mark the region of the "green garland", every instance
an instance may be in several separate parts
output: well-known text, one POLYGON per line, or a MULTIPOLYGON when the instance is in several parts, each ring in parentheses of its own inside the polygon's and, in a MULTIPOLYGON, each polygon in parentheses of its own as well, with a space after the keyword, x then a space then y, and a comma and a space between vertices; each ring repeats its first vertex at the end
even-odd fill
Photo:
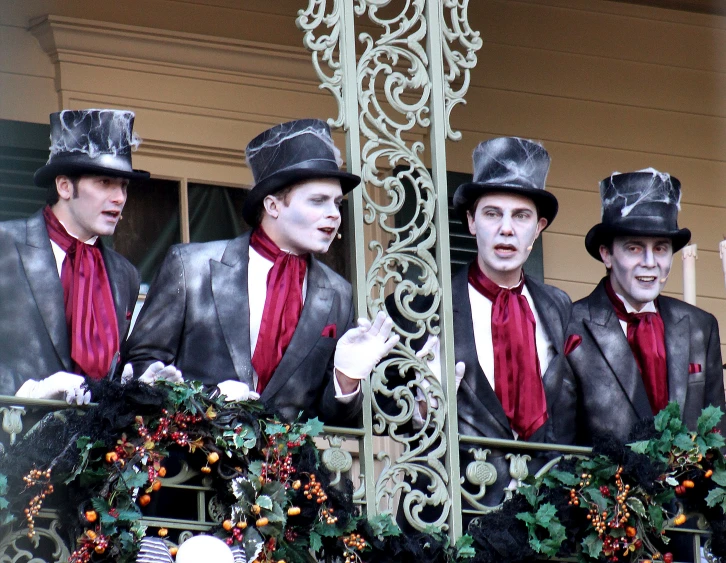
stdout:
POLYGON ((258 403, 227 403, 207 395, 200 384, 159 384, 151 392, 158 394, 164 406, 134 418, 109 439, 96 441, 93 430, 58 448, 58 459, 73 449, 72 471, 56 475, 57 458, 32 468, 23 477, 25 489, 12 495, 22 503, 9 508, 8 480, 0 474, 0 525, 25 518, 30 536, 34 533, 34 520, 44 500, 60 482, 88 494, 75 511, 81 515, 80 529, 70 563, 117 561, 127 563, 134 561, 141 538, 150 533, 166 538, 168 529, 147 529, 142 520, 144 508, 163 485, 166 458, 173 449, 185 449, 188 461, 209 476, 226 509, 223 522, 209 531, 232 545, 241 546, 250 562, 308 563, 322 557, 338 557, 347 563, 375 562, 489 563, 499 561, 524 561, 538 555, 546 557, 581 555, 585 560, 616 561, 669 558, 661 547, 667 542, 666 527, 680 524, 686 519, 681 508, 705 514, 713 528, 726 532, 726 463, 720 451, 725 439, 714 431, 723 413, 717 408, 705 408, 693 433, 682 424, 677 404, 671 404, 655 418, 655 436, 624 447, 620 445, 586 459, 563 459, 544 476, 531 480, 499 510, 477 519, 455 546, 441 532, 403 534, 388 515, 369 519, 356 513, 347 494, 330 485, 330 476, 322 466, 313 439, 324 428, 317 419, 284 423, 271 417, 258 403), (496 542, 501 535, 521 540, 517 553, 505 553, 496 542))

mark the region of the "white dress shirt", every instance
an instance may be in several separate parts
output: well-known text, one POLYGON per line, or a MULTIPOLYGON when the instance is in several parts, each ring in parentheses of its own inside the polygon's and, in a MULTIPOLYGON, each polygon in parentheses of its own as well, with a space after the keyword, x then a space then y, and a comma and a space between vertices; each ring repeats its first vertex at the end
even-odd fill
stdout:
MULTIPOLYGON (((653 301, 646 303, 640 311, 637 310, 629 304, 629 302, 620 294, 616 293, 616 295, 625 306, 626 312, 631 313, 657 313, 657 310, 655 306, 655 302, 653 301)), ((627 322, 619 319, 620 325, 627 339, 627 322)))
MULTIPOLYGON (((52 240, 50 240, 52 248, 56 263, 58 273, 60 278, 61 275, 63 262, 66 256, 66 252, 56 243, 52 240)), ((84 244, 93 245, 97 242, 98 236, 94 236, 84 242, 86 243, 84 244)), ((61 222, 67 233, 74 238, 79 239, 79 238, 70 232, 62 222, 61 222)))
MULTIPOLYGON (((469 284, 469 296, 471 305, 473 326, 476 350, 479 363, 492 389, 495 390, 494 369, 494 355, 491 328, 492 302, 469 284)), ((533 313, 536 324, 535 337, 537 354, 539 361, 541 374, 543 377, 555 352, 554 347, 543 329, 536 307, 525 284, 521 293, 526 299, 533 313)))
MULTIPOLYGON (((248 276, 248 297, 250 313, 250 351, 253 356, 258 340, 267 292, 267 276, 275 263, 265 258, 250 246, 249 251, 248 276)), ((336 375, 334 381, 336 399, 344 403, 350 403, 360 391, 360 383, 355 391, 349 394, 343 394, 336 375)), ((302 289, 303 305, 305 301, 307 287, 307 270, 306 272, 302 289)), ((256 388, 258 375, 253 371, 253 387, 256 388)))

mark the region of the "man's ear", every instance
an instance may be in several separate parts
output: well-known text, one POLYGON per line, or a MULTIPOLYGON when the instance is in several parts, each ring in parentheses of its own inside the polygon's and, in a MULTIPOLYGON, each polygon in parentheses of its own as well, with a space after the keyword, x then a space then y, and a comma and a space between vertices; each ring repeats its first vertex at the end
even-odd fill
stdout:
POLYGON ((466 215, 468 221, 468 225, 470 234, 474 236, 476 235, 475 222, 474 218, 471 213, 471 212, 467 210, 466 215))
POLYGON ((277 219, 279 215, 282 202, 281 200, 272 195, 269 195, 264 198, 263 202, 263 206, 267 214, 273 218, 277 219))
POLYGON ((548 221, 545 217, 540 217, 538 221, 535 240, 547 226, 548 225, 548 221))
POLYGON ((55 178, 56 187, 59 197, 59 199, 69 201, 73 196, 73 192, 74 188, 72 183, 69 177, 60 175, 55 178))
POLYGON ((612 268, 612 256, 607 246, 601 245, 599 249, 600 255, 605 266, 608 270, 612 268))

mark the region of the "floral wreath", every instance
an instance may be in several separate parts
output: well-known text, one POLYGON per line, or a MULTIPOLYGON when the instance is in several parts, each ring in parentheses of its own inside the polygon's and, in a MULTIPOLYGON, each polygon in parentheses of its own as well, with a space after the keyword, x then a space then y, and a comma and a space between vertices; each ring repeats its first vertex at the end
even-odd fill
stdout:
POLYGON ((586 561, 672 561, 666 528, 684 524, 687 513, 700 513, 712 528, 711 551, 716 557, 726 557, 726 462, 720 451, 725 441, 715 429, 723 413, 712 406, 704 410, 693 433, 682 422, 678 405, 674 403, 633 430, 634 441, 626 446, 613 439, 601 439, 591 458, 561 458, 545 475, 531 479, 499 509, 474 520, 466 534, 453 545, 441 531, 403 533, 387 514, 367 519, 353 507, 351 483, 334 487, 313 440, 324 428, 317 419, 284 423, 256 403, 227 403, 194 382, 180 385, 161 382, 152 387, 136 382, 126 385, 105 380, 91 385, 99 406, 84 412, 72 409, 50 414, 0 458, 0 529, 25 522, 30 538, 35 534, 35 518, 46 501, 62 483, 66 492, 55 505, 75 546, 68 563, 134 562, 143 536, 167 537, 167 528, 147 528, 142 518, 163 485, 170 453, 183 450, 187 462, 209 478, 223 507, 223 518, 208 531, 241 550, 249 562, 307 563, 326 557, 347 563, 498 562, 580 554, 586 561))

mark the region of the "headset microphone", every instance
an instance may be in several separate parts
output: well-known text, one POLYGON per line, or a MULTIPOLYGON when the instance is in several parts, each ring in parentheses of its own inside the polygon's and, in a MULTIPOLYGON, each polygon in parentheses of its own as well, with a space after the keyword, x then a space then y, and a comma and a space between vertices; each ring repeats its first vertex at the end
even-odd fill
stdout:
POLYGON ((528 251, 532 251, 533 247, 534 244, 537 238, 537 235, 536 234, 532 241, 532 243, 525 249, 528 251))

